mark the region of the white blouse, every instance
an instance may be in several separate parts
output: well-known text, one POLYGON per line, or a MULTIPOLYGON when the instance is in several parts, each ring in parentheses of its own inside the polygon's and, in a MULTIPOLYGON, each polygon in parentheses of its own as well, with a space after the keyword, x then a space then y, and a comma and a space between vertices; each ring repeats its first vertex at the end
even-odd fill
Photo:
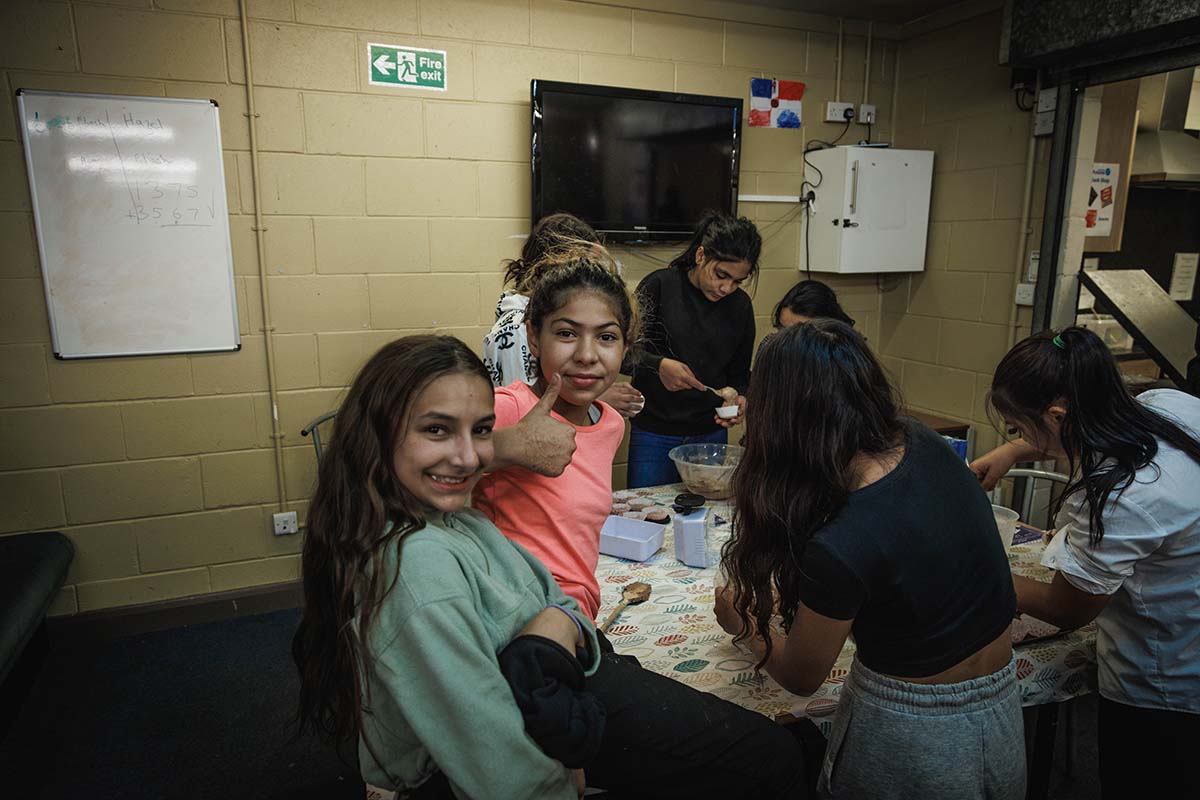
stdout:
POLYGON ((537 384, 539 376, 539 367, 537 358, 531 354, 528 343, 525 314, 529 298, 516 292, 505 291, 501 296, 496 307, 496 320, 490 331, 483 338, 483 360, 495 387, 502 387, 519 380, 531 385, 537 384))

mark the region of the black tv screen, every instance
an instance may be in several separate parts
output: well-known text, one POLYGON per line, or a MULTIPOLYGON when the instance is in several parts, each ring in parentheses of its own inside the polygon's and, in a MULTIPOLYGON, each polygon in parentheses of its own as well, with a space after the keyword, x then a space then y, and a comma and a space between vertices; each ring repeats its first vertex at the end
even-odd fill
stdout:
POLYGON ((636 90, 539 80, 532 80, 532 220, 561 210, 575 214, 614 241, 658 241, 686 239, 704 212, 711 209, 736 213, 742 99, 636 90))

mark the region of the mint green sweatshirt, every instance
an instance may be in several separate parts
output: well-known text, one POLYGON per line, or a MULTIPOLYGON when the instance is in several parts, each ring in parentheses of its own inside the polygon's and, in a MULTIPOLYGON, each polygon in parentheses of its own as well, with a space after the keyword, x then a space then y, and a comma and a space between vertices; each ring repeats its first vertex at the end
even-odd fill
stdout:
POLYGON ((414 788, 439 769, 446 774, 458 798, 577 798, 571 771, 544 754, 525 731, 523 721, 496 657, 526 623, 552 602, 571 608, 584 627, 592 659, 585 672, 592 675, 600 660, 593 624, 574 601, 562 593, 545 567, 527 551, 509 540, 485 517, 472 510, 450 514, 431 513, 424 528, 403 538, 401 545, 388 553, 387 575, 399 570, 399 578, 379 609, 369 639, 367 690, 364 700, 364 731, 379 762, 360 739, 359 758, 364 779, 374 785, 396 789, 414 788))

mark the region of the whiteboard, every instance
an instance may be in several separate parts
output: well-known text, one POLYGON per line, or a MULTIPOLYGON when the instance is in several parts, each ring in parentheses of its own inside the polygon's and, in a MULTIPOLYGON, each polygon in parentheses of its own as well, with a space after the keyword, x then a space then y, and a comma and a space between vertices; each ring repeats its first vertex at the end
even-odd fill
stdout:
POLYGON ((17 98, 54 352, 60 359, 235 350, 240 344, 218 113, 215 101, 34 91, 20 88, 17 98))

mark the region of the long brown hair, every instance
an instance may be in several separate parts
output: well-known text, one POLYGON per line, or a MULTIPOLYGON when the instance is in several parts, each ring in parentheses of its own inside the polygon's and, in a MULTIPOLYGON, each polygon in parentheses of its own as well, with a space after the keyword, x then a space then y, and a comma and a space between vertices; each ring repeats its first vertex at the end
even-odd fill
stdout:
POLYGON ((364 671, 369 663, 367 644, 375 614, 398 576, 385 574, 385 553, 404 536, 425 526, 421 504, 402 486, 394 471, 393 454, 413 403, 423 389, 441 376, 458 373, 477 375, 491 386, 488 374, 477 356, 454 337, 424 335, 401 338, 384 346, 359 371, 337 413, 331 438, 320 461, 317 486, 307 514, 307 531, 302 554, 303 614, 291 648, 301 679, 298 718, 300 732, 313 728, 339 745, 354 741, 361 733, 365 686, 364 671))
POLYGON ((841 321, 820 318, 775 332, 760 346, 748 393, 754 403, 754 413, 747 417, 744 455, 734 474, 734 533, 722 550, 722 563, 744 631, 739 639, 757 633, 765 637, 767 648, 760 668, 771 654, 770 622, 775 610, 775 592, 785 631, 791 628, 798 607, 802 576, 799 566, 805 545, 845 504, 858 479, 854 464, 858 454, 879 455, 894 450, 903 439, 903 425, 898 416, 899 401, 883 370, 860 333, 841 321))
POLYGON ((1082 327, 1069 327, 1058 333, 1045 331, 1019 342, 1007 353, 996 368, 987 401, 995 423, 997 416, 1018 422, 1045 440, 1050 434, 1042 417, 1053 403, 1063 402, 1065 409, 1057 443, 1066 454, 1072 479, 1051 508, 1056 515, 1068 497, 1082 490, 1088 509, 1090 542, 1096 546, 1104 536, 1104 505, 1130 485, 1138 471, 1153 463, 1162 439, 1200 464, 1200 441, 1170 420, 1136 401, 1126 387, 1110 351, 1096 334, 1082 327))

